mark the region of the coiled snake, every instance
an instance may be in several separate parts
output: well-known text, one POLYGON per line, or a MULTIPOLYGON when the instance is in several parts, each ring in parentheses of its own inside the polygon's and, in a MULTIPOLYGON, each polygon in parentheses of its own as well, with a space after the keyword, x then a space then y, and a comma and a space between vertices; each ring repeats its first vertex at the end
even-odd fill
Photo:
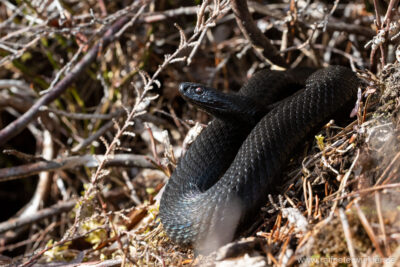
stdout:
POLYGON ((232 240, 242 226, 252 222, 262 206, 267 202, 267 196, 273 186, 282 182, 280 175, 292 152, 307 136, 323 123, 330 119, 333 114, 342 109, 350 102, 355 100, 359 81, 355 74, 347 68, 339 66, 332 66, 315 72, 308 77, 310 71, 292 70, 284 72, 262 71, 255 74, 241 89, 237 94, 223 94, 213 89, 198 84, 188 83, 181 84, 179 89, 184 98, 216 117, 198 137, 181 160, 167 184, 161 200, 159 217, 168 236, 175 242, 181 245, 193 245, 201 251, 209 251, 232 240), (299 92, 292 93, 303 87, 299 92))

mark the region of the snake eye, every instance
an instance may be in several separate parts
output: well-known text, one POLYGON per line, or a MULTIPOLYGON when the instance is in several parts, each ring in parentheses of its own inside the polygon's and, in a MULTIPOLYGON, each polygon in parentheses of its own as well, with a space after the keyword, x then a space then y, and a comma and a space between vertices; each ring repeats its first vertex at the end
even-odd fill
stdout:
POLYGON ((197 87, 195 90, 195 93, 199 95, 203 93, 203 89, 201 87, 197 87))

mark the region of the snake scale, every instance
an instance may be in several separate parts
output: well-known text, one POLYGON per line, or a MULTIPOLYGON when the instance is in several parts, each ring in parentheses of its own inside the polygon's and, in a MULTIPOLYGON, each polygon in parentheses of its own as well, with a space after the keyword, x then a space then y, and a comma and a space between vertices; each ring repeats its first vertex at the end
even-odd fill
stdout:
POLYGON ((181 84, 179 89, 184 98, 212 114, 215 118, 195 140, 179 163, 168 182, 161 199, 159 217, 168 236, 176 243, 183 246, 193 245, 200 251, 211 251, 232 240, 243 226, 255 221, 255 217, 262 206, 266 204, 268 194, 275 185, 282 183, 281 173, 293 152, 309 134, 313 132, 336 113, 355 100, 359 81, 355 74, 349 69, 339 66, 331 66, 314 72, 310 75, 310 71, 291 70, 282 72, 262 70, 257 73, 235 94, 222 94, 215 90, 198 84, 188 83, 181 84))

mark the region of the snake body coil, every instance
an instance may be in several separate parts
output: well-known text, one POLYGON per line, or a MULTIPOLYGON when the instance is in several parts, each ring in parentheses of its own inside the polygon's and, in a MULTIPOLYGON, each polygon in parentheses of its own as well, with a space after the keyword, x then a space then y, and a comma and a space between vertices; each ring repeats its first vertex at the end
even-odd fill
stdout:
MULTIPOLYGON (((181 245, 194 245, 201 251, 209 251, 232 240, 240 227, 253 221, 261 206, 267 202, 267 196, 273 186, 280 183, 279 177, 293 150, 320 124, 330 119, 332 115, 355 99, 359 82, 357 78, 348 68, 333 66, 313 73, 305 82, 307 75, 296 71, 277 72, 263 71, 255 74, 236 96, 244 101, 236 101, 234 96, 228 102, 233 108, 225 113, 226 107, 218 101, 214 103, 211 98, 206 100, 212 102, 210 106, 204 106, 200 103, 195 103, 217 117, 198 137, 181 160, 166 186, 160 205, 160 218, 166 232, 173 241, 181 245), (273 106, 271 104, 282 99, 301 87, 305 81, 304 89, 273 106)), ((204 93, 196 84, 182 84, 180 90, 193 89, 195 93, 204 93)))

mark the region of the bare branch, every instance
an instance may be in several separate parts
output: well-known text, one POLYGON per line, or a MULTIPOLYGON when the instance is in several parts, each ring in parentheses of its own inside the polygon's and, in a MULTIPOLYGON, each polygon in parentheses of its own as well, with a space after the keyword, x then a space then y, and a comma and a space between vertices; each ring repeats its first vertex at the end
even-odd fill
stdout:
MULTIPOLYGON (((15 167, 12 167, 0 169, 0 182, 17 179, 23 177, 35 175, 43 171, 52 171, 70 169, 81 166, 92 167, 96 167, 99 165, 98 160, 102 160, 106 156, 100 155, 85 155, 83 156, 75 156, 53 160, 54 161, 42 161, 34 163, 26 164, 15 167)), ((146 156, 130 154, 118 154, 107 160, 106 166, 136 167, 149 168, 156 168, 148 161, 146 156)))
POLYGON ((56 204, 48 208, 38 211, 35 213, 27 217, 20 217, 15 219, 11 219, 7 221, 0 223, 0 233, 6 232, 6 231, 10 230, 15 229, 24 225, 30 224, 38 221, 44 218, 55 215, 65 212, 69 211, 77 204, 77 200, 69 200, 69 201, 56 204))

